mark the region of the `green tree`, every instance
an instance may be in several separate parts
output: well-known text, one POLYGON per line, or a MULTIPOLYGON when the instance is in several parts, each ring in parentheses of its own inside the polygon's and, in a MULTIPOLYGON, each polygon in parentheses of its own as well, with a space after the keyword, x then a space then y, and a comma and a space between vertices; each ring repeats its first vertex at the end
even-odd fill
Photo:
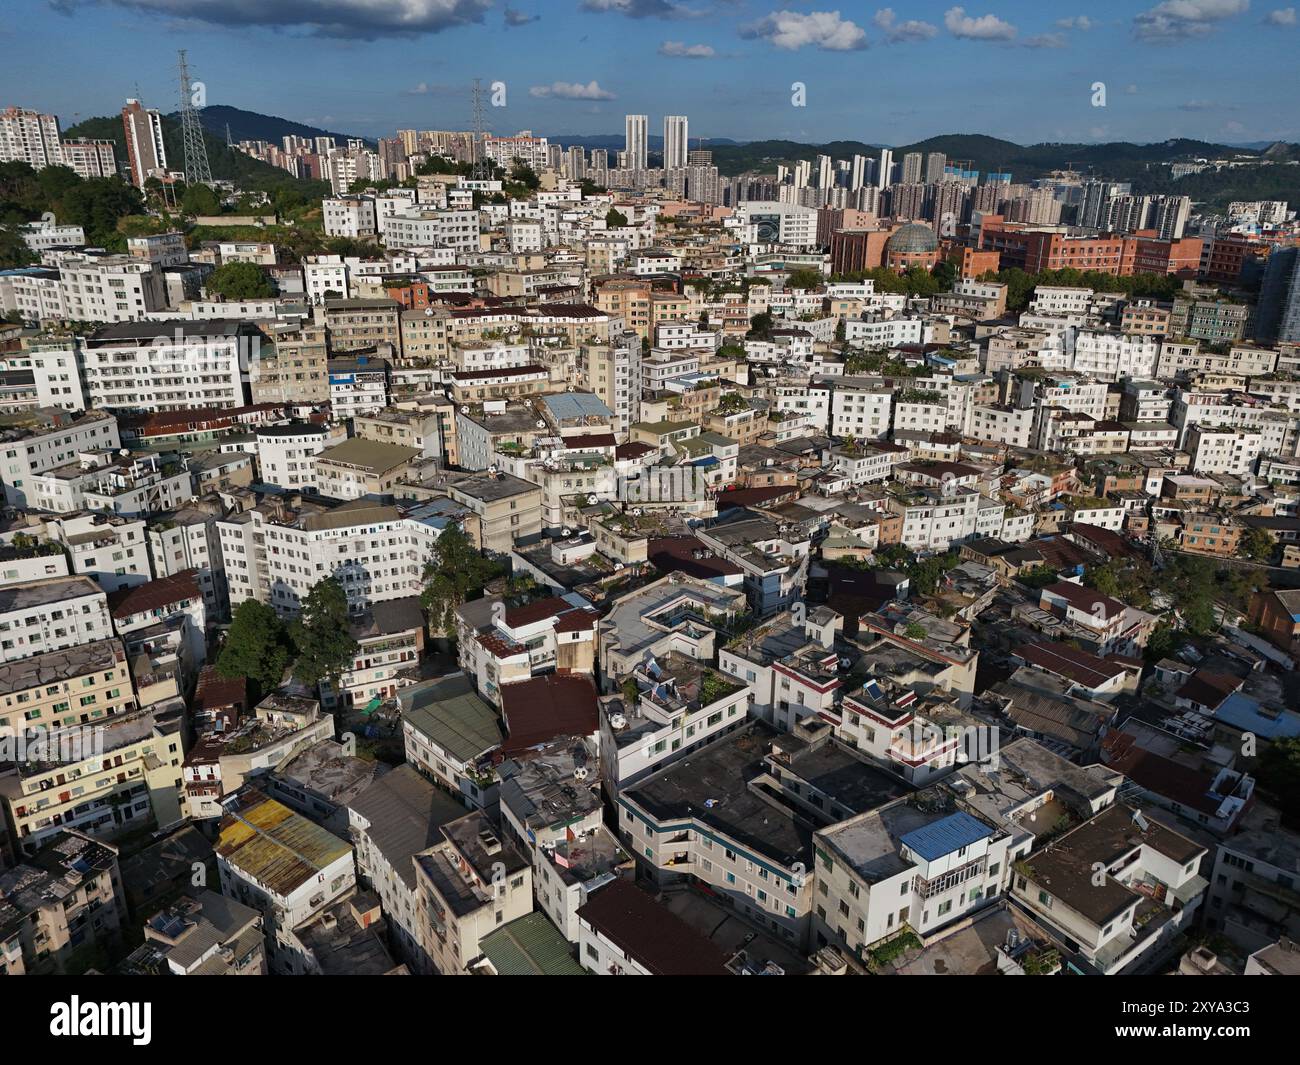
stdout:
POLYGON ((1156 662, 1169 657, 1178 651, 1183 645, 1185 641, 1181 636, 1177 628, 1164 620, 1155 625, 1148 639, 1145 650, 1145 654, 1148 661, 1156 662))
POLYGON ((450 637, 456 635, 455 611, 471 597, 481 594, 483 587, 496 575, 498 567, 479 553, 459 525, 452 524, 444 530, 434 545, 433 556, 426 566, 424 576, 425 584, 421 598, 428 615, 431 631, 450 637))
POLYGON ((1102 565, 1091 567, 1085 574, 1084 583, 1104 595, 1118 599, 1122 598, 1118 569, 1113 562, 1108 562, 1102 565))
POLYGON ((752 316, 750 335, 759 338, 765 338, 769 336, 773 327, 773 315, 769 312, 765 311, 752 316))
POLYGON ((0 227, 0 269, 8 269, 30 265, 36 262, 36 257, 23 239, 21 234, 16 228, 0 227))
POLYGON ((1181 609, 1183 619, 1189 633, 1196 636, 1207 636, 1214 632, 1217 624, 1212 596, 1207 592, 1190 599, 1181 609))
POLYGON ((206 291, 228 300, 247 300, 272 297, 274 291, 270 279, 258 264, 247 262, 230 262, 216 268, 205 281, 206 291))
POLYGON ((794 289, 806 290, 816 288, 822 284, 824 279, 820 271, 810 267, 798 267, 790 272, 787 279, 787 287, 794 289))
POLYGON ((117 178, 94 178, 77 184, 66 191, 56 212, 59 223, 82 225, 90 243, 105 246, 113 244, 118 238, 117 228, 119 220, 125 216, 143 214, 143 200, 140 192, 117 178))
POLYGON ((1239 540, 1238 555, 1244 558, 1262 562, 1271 561, 1276 543, 1274 537, 1267 530, 1260 528, 1248 528, 1239 540))
POLYGON ((294 668, 295 678, 311 688, 327 679, 335 688, 340 677, 351 664, 358 650, 358 644, 350 633, 346 593, 337 579, 328 576, 313 586, 303 603, 301 615, 293 624, 292 635, 298 654, 294 668))
POLYGON ((613 207, 610 207, 605 216, 605 220, 607 228, 617 228, 625 226, 628 224, 627 216, 613 207))
POLYGON ((181 200, 181 209, 185 214, 193 216, 205 215, 214 215, 220 213, 221 206, 220 201, 211 187, 203 184, 195 184, 186 188, 181 200))
POLYGON ((534 169, 522 160, 515 159, 510 172, 510 181, 523 185, 530 191, 536 191, 540 186, 540 180, 534 169))
POLYGON ((1288 821, 1294 823, 1300 816, 1300 738, 1285 738, 1272 741, 1261 754, 1257 769, 1257 776, 1261 787, 1271 793, 1279 803, 1288 821))
POLYGON ((253 681, 262 694, 278 686, 292 657, 292 648, 286 628, 274 609, 255 600, 244 600, 235 610, 230 629, 216 663, 217 673, 226 678, 246 677, 253 681))

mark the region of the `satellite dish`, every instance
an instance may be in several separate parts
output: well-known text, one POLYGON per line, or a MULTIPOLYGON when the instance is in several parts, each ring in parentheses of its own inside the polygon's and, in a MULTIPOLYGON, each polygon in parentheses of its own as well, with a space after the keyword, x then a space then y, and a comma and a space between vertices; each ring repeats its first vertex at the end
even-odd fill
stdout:
POLYGON ((598 501, 598 497, 594 494, 588 495, 588 505, 595 505, 598 501))
POLYGON ((546 426, 546 422, 540 419, 536 421, 536 427, 539 429, 544 429, 546 426))
POLYGON ((567 526, 562 529, 562 535, 565 539, 572 535, 572 530, 567 526))

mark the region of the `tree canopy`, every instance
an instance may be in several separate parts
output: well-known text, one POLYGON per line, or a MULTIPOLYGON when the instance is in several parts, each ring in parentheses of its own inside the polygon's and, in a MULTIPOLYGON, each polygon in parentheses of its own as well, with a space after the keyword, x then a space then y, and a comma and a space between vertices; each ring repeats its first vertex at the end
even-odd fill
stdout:
POLYGON ((279 685, 291 660, 293 650, 287 629, 273 608, 250 598, 239 604, 235 610, 225 643, 216 661, 217 672, 223 677, 232 678, 243 676, 254 682, 258 690, 255 695, 269 692, 279 685))
POLYGON ((303 602, 300 616, 293 624, 291 631, 298 655, 294 668, 295 679, 310 687, 327 680, 336 686, 339 678, 350 666, 358 650, 358 644, 351 634, 349 626, 347 597, 341 584, 334 577, 328 577, 314 585, 303 602))
POLYGON ((215 269, 205 281, 205 287, 210 294, 217 295, 227 300, 247 300, 267 298, 274 294, 274 289, 269 278, 258 264, 247 262, 229 262, 215 269))
POLYGON ((431 631, 450 637, 455 636, 455 612, 469 597, 479 595, 483 588, 498 572, 498 567, 479 553, 470 539, 458 525, 452 524, 443 531, 434 545, 433 556, 426 566, 424 575, 425 583, 421 599, 428 614, 431 631))

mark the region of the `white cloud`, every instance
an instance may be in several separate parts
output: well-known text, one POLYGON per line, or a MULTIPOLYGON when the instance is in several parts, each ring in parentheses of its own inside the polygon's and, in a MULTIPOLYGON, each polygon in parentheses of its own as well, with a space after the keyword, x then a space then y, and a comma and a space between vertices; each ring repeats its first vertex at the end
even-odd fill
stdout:
POLYGON ((693 58, 712 58, 716 56, 716 52, 712 46, 705 44, 699 44, 689 45, 680 41, 664 41, 658 50, 660 55, 668 57, 693 58))
POLYGON ((884 32, 886 40, 891 43, 925 40, 933 38, 938 32, 937 26, 918 20, 897 21, 894 11, 888 7, 877 11, 873 19, 874 24, 884 32))
POLYGON ((1246 13, 1249 7, 1249 0, 1165 0, 1148 11, 1138 14, 1134 19, 1134 33, 1139 39, 1152 42, 1168 42, 1203 37, 1211 33, 1215 23, 1246 13))
POLYGON ((866 33, 852 21, 841 18, 839 11, 801 13, 789 11, 772 12, 757 22, 741 28, 741 37, 765 39, 779 49, 796 50, 811 45, 825 51, 850 51, 865 48, 868 44, 866 33))
POLYGON ((583 0, 581 7, 585 10, 597 13, 618 13, 634 19, 649 18, 676 19, 684 19, 700 17, 704 12, 695 10, 669 0, 583 0))
POLYGON ((555 98, 577 100, 616 100, 615 94, 600 87, 597 81, 593 80, 586 84, 556 81, 548 85, 534 86, 529 89, 530 96, 541 98, 555 98))
POLYGON ((1060 32, 1040 34, 1021 40, 1021 45, 1028 48, 1045 49, 1058 49, 1066 46, 1066 36, 1060 32))
POLYGON ((1271 25, 1288 27, 1297 25, 1297 13, 1295 7, 1292 7, 1272 10, 1265 18, 1265 22, 1271 25))
MULTIPOLYGON (((461 25, 481 22, 485 13, 493 6, 493 0, 289 0, 274 4, 261 0, 102 0, 116 6, 176 19, 188 19, 221 26, 257 26, 305 31, 315 36, 372 40, 381 37, 412 37, 441 31, 461 25)), ((68 12, 92 0, 59 0, 59 8, 68 12)))
POLYGON ((1058 19, 1055 24, 1059 29, 1068 30, 1077 30, 1086 32, 1094 27, 1095 23, 1086 16, 1081 15, 1058 19))
POLYGON ((992 14, 976 17, 967 16, 963 7, 957 6, 949 9, 945 12, 944 21, 945 26, 954 37, 975 40, 1012 40, 1017 34, 1017 27, 992 14))
POLYGON ((515 27, 522 26, 536 21, 541 17, 538 15, 531 15, 507 6, 503 12, 503 18, 507 27, 515 27))

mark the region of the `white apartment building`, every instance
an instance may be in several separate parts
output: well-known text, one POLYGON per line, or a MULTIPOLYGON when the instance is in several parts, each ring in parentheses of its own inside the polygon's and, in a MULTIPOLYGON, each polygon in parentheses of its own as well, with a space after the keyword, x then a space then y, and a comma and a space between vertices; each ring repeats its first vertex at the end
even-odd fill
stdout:
POLYGON ((1035 422, 1035 411, 1033 407, 1020 408, 999 404, 973 406, 969 435, 978 440, 1021 448, 1031 447, 1035 422))
POLYGON ((81 225, 65 224, 61 225, 51 222, 34 222, 22 226, 22 238, 29 248, 39 255, 43 252, 55 248, 81 247, 86 243, 84 229, 81 225))
MULTIPOLYGON (((883 439, 888 436, 892 422, 893 390, 880 380, 846 377, 840 377, 831 385, 829 431, 832 436, 860 439, 883 439)), ((810 391, 810 407, 812 398, 810 391)))
POLYGON ((0 162, 26 162, 36 170, 63 163, 59 125, 56 116, 11 106, 0 112, 0 162))
POLYGON ((1038 285, 1028 308, 1031 313, 1056 316, 1067 315, 1086 317, 1090 310, 1094 294, 1092 289, 1083 287, 1038 285))
POLYGON ((755 225, 757 243, 786 245, 797 248, 811 248, 816 246, 818 212, 816 208, 778 201, 744 201, 737 206, 736 215, 741 225, 755 225))
POLYGON ((1103 381, 1116 382, 1123 378, 1147 379, 1157 372, 1162 338, 1132 333, 1114 333, 1096 330, 1085 330, 1078 333, 1075 340, 1072 368, 1075 372, 1085 374, 1103 381))
POLYGON ((256 329, 244 323, 230 320, 129 323, 106 327, 72 346, 32 350, 33 371, 41 394, 53 396, 58 388, 78 387, 71 374, 75 365, 81 393, 58 405, 75 409, 104 408, 137 411, 158 411, 240 407, 248 404, 247 367, 262 336, 256 329))
POLYGON ((376 235, 377 225, 375 203, 372 197, 351 195, 324 199, 322 203, 324 231, 326 235, 356 239, 376 235))
POLYGON ((251 791, 243 801, 226 808, 215 847, 222 894, 262 912, 269 950, 268 961, 271 971, 282 976, 306 973, 306 953, 293 932, 313 919, 332 903, 355 888, 356 876, 352 846, 258 791, 251 791), (289 832, 296 843, 288 860, 284 839, 289 832))
MULTIPOLYGON (((117 422, 113 416, 101 411, 90 411, 78 417, 68 416, 47 427, 33 430, 10 430, 0 434, 0 480, 4 484, 6 504, 17 507, 31 506, 34 497, 30 477, 76 462, 79 453, 85 450, 102 449, 117 450, 121 445, 117 422)), ((64 356, 64 372, 71 371, 75 375, 75 367, 70 356, 64 356)))
POLYGON ((919 344, 923 342, 925 330, 924 319, 899 316, 874 320, 848 320, 845 324, 845 340, 852 345, 868 349, 891 348, 904 344, 919 344))
POLYGON ((0 663, 6 663, 115 636, 105 593, 90 577, 78 576, 54 577, 27 582, 0 586, 0 663))
POLYGON ((1077 950, 1102 975, 1141 971, 1145 960, 1159 958, 1170 943, 1194 922, 1208 885, 1199 869, 1207 849, 1126 805, 1116 803, 1016 864, 1010 888, 1018 903, 1077 950), (1083 866, 1093 869, 1095 876, 1071 875, 1083 866))
POLYGON ((879 809, 860 814, 815 832, 817 894, 812 925, 817 943, 832 942, 861 957, 874 944, 906 928, 923 937, 965 918, 1003 895, 1011 871, 1008 851, 1011 835, 961 810, 944 815, 926 811, 902 798, 879 809))
POLYGON ((287 615, 295 615, 309 590, 322 579, 333 576, 343 587, 352 610, 359 611, 374 604, 420 594, 423 586, 423 568, 445 523, 442 519, 420 520, 404 517, 397 508, 359 503, 320 513, 303 513, 281 520, 257 507, 216 522, 232 609, 246 599, 256 599, 287 615))
POLYGON ((391 216, 387 221, 384 238, 385 246, 391 248, 447 247, 463 253, 470 253, 479 251, 479 217, 477 211, 463 210, 430 211, 425 210, 413 210, 391 216))
POLYGON ((1245 476, 1253 473, 1264 446, 1264 436, 1258 432, 1228 427, 1218 427, 1206 424, 1198 424, 1189 428, 1184 447, 1191 456, 1190 471, 1201 475, 1222 473, 1245 476))
POLYGON ((152 521, 146 532, 149 555, 155 578, 175 576, 187 570, 193 571, 194 578, 202 591, 207 617, 224 618, 229 608, 229 598, 216 523, 216 514, 194 507, 184 507, 166 513, 159 519, 152 521))
POLYGON ((64 546, 71 558, 73 573, 89 576, 107 593, 147 582, 153 577, 145 534, 145 522, 141 519, 112 518, 96 513, 52 519, 45 524, 49 535, 64 546))
POLYGON ((166 285, 159 265, 127 255, 86 256, 70 254, 59 259, 57 264, 67 317, 75 321, 119 323, 139 321, 167 307, 166 285))
POLYGON ((903 517, 901 541, 905 546, 915 551, 947 551, 955 544, 977 533, 977 519, 981 497, 978 492, 968 489, 958 488, 949 493, 928 489, 917 489, 904 494, 890 496, 887 501, 890 511, 903 517))
POLYGON ((259 478, 261 482, 278 486, 291 491, 318 492, 314 455, 347 439, 347 429, 341 424, 329 426, 299 423, 258 427, 255 431, 256 450, 259 478))
POLYGON ((303 261, 304 283, 305 292, 313 304, 322 305, 327 298, 352 298, 350 286, 350 263, 341 256, 335 255, 307 256, 303 261))
POLYGON ((0 274, 0 310, 6 314, 15 312, 26 322, 40 322, 50 319, 60 322, 68 317, 63 289, 57 270, 31 268, 26 270, 0 274))

